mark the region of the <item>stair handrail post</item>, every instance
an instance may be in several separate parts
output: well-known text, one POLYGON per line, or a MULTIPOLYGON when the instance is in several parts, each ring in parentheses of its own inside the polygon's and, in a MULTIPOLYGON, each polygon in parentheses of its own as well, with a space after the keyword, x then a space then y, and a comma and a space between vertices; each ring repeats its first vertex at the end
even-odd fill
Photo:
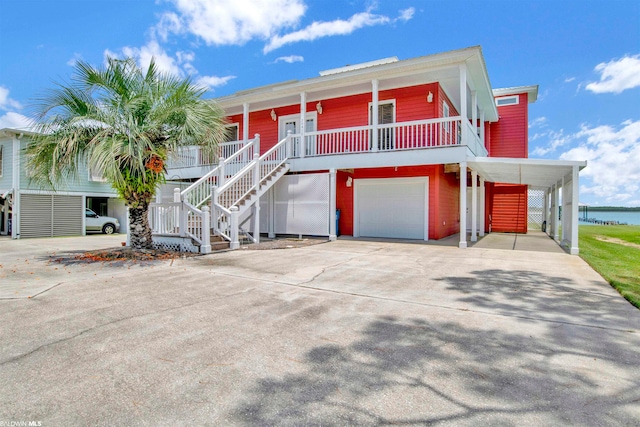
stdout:
POLYGON ((256 133, 254 136, 254 156, 257 154, 259 158, 260 154, 260 134, 256 133))
POLYGON ((218 180, 217 178, 218 184, 219 187, 223 186, 226 180, 225 165, 225 159, 224 157, 220 157, 219 161, 218 180))
POLYGON ((185 204, 183 200, 178 207, 179 217, 179 233, 181 237, 183 237, 187 235, 187 227, 188 209, 186 204, 185 204))
POLYGON ((288 156, 286 157, 293 157, 294 150, 292 136, 291 138, 292 132, 293 131, 289 130, 287 132, 287 137, 286 135, 287 141, 286 143, 287 147, 287 152, 288 156))
POLYGON ((240 245, 239 240, 239 210, 237 206, 232 206, 230 209, 231 212, 230 223, 231 228, 230 233, 231 240, 230 245, 230 249, 234 250, 235 249, 239 249, 240 245))
MULTIPOLYGON (((165 220, 162 222, 167 223, 166 217, 167 213, 170 213, 172 217, 171 222, 172 220, 172 227, 177 227, 181 233, 184 229, 179 221, 182 216, 181 207, 179 206, 175 207, 175 206, 167 210, 169 212, 162 212, 165 216, 165 220)), ((180 188, 175 187, 173 195, 173 203, 182 203, 182 198, 180 188)))
POLYGON ((211 220, 210 217, 210 210, 208 206, 205 206, 202 208, 203 216, 201 225, 202 229, 202 243, 200 247, 200 253, 206 254, 211 252, 210 235, 210 230, 208 226, 211 220))
POLYGON ((254 186, 257 193, 259 189, 260 177, 260 157, 258 153, 254 153, 254 157, 253 162, 254 162, 253 177, 253 188, 254 186))
POLYGON ((213 231, 216 235, 219 231, 218 224, 218 211, 217 207, 218 201, 218 187, 214 185, 211 188, 211 220, 210 227, 213 231))

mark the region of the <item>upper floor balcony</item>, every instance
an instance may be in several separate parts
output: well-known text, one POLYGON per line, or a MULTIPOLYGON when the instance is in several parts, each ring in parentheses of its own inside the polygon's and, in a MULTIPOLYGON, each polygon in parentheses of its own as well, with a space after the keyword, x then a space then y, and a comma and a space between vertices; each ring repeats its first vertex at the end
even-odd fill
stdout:
MULTIPOLYGON (((451 163, 462 161, 468 156, 479 157, 486 157, 487 153, 481 133, 480 127, 474 128, 471 123, 459 116, 395 123, 373 126, 361 126, 301 133, 288 133, 291 138, 291 148, 287 156, 292 165, 292 170, 316 170, 320 169, 377 166, 396 166, 416 164, 428 164, 451 163), (374 159, 373 163, 367 162, 367 158, 374 159)), ((221 158, 229 158, 248 143, 255 140, 227 142, 220 144, 216 153, 206 154, 197 146, 182 147, 167 163, 169 177, 196 178, 203 175, 211 168, 218 164, 221 158)), ((238 160, 238 168, 250 159, 251 153, 248 152, 238 160)), ((259 146, 253 148, 261 151, 259 146)))

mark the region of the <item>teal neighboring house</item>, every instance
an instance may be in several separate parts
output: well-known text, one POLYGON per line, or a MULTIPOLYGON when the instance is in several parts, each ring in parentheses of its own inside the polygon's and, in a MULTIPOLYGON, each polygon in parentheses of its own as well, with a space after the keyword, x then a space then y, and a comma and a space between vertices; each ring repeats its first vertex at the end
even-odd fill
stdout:
POLYGON ((106 182, 97 174, 91 172, 84 163, 79 166, 79 173, 75 180, 59 184, 56 189, 46 188, 38 185, 29 178, 29 171, 26 166, 25 149, 35 134, 28 131, 5 128, 0 130, 0 235, 9 236, 15 239, 25 238, 85 235, 85 208, 93 209, 97 214, 118 218, 121 224, 127 224, 127 212, 123 201, 119 199, 110 184, 106 182))

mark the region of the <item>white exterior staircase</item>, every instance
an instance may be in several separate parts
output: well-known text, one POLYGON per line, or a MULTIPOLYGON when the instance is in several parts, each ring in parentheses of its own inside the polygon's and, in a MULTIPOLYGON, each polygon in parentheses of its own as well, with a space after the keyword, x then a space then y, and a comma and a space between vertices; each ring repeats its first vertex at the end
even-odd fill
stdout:
POLYGON ((183 191, 174 190, 174 203, 153 203, 150 208, 150 221, 156 246, 169 246, 175 249, 186 250, 197 248, 199 252, 206 253, 227 247, 234 249, 239 248, 241 235, 254 242, 259 242, 259 198, 290 170, 287 162, 291 152, 291 136, 286 137, 260 157, 260 138, 257 134, 254 139, 240 145, 239 149, 227 158, 220 158, 218 165, 183 191), (252 220, 252 233, 241 228, 248 220, 252 220))

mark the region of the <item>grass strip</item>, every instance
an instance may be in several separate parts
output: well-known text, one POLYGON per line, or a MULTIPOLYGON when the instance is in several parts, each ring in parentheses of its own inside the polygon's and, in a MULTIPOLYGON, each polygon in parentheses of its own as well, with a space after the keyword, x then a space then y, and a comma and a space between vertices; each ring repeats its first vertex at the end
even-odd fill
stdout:
POLYGON ((625 298, 635 306, 640 308, 640 226, 612 226, 582 225, 579 229, 580 256, 606 280, 625 298))

